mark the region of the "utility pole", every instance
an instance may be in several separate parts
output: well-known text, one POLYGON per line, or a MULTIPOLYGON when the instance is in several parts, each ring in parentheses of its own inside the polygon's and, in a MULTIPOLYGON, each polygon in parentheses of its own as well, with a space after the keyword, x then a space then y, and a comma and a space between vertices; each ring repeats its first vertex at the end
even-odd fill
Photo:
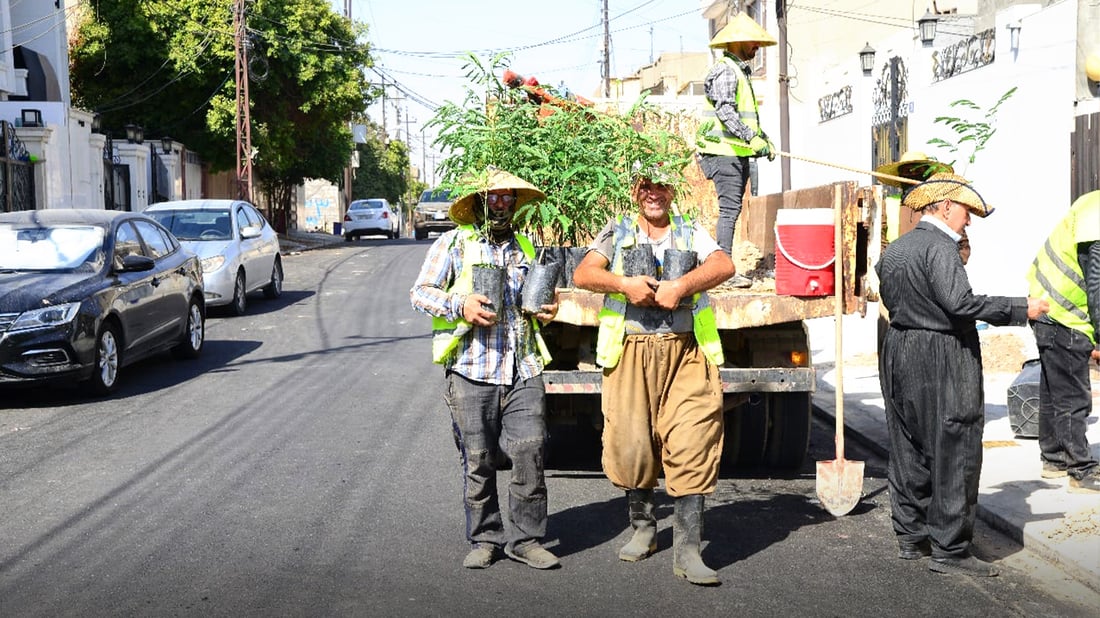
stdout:
MULTIPOLYGON (((779 48, 779 73, 778 78, 780 90, 779 102, 780 108, 780 136, 781 150, 789 153, 789 81, 788 70, 786 0, 776 0, 776 13, 779 30, 778 44, 779 48)), ((780 157, 781 163, 781 184, 783 192, 791 189, 790 157, 780 157)))
POLYGON ((610 66, 609 62, 610 52, 610 43, 608 9, 608 0, 603 0, 603 21, 604 31, 603 54, 603 69, 604 97, 610 99, 610 66))
POLYGON ((245 10, 248 0, 235 0, 233 15, 235 62, 236 116, 236 173, 238 185, 238 198, 252 202, 252 147, 251 143, 249 94, 248 89, 248 47, 245 10))
MULTIPOLYGON (((349 207, 353 199, 352 182, 352 161, 349 159, 344 171, 345 209, 338 209, 338 218, 342 219, 346 207, 349 207)), ((345 17, 351 22, 351 6, 352 0, 345 0, 345 17)), ((353 139, 352 145, 353 147, 353 155, 357 147, 353 139)))

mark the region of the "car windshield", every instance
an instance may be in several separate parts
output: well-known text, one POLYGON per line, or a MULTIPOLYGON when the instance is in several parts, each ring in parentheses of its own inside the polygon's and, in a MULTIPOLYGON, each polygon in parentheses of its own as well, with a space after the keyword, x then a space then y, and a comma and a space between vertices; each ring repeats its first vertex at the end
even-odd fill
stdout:
POLYGON ((0 223, 0 271, 16 271, 25 270, 50 271, 79 270, 85 272, 95 272, 104 265, 105 255, 103 248, 105 235, 102 227, 88 225, 24 226, 0 223))
POLYGON ((148 211, 144 213, 152 218, 168 229, 181 241, 222 241, 231 239, 230 214, 228 210, 199 209, 191 210, 178 210, 148 211))
POLYGON ((450 202, 452 200, 448 192, 441 190, 437 191, 428 190, 424 191, 420 199, 421 202, 450 202))

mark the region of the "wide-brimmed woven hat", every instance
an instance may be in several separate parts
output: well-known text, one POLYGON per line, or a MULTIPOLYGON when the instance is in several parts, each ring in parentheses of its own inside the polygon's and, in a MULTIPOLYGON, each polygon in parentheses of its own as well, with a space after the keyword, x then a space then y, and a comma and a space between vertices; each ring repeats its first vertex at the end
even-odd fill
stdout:
POLYGON ((762 47, 777 45, 777 40, 746 13, 742 12, 733 17, 710 41, 709 46, 713 48, 725 48, 728 44, 753 42, 757 43, 762 47))
POLYGON ((478 188, 454 201, 451 206, 448 214, 451 219, 460 225, 466 225, 474 223, 476 219, 473 209, 476 195, 480 194, 484 195, 490 191, 507 189, 515 192, 517 198, 512 210, 517 209, 527 203, 545 197, 543 192, 530 183, 512 174, 494 167, 489 167, 486 171, 478 175, 471 184, 478 188))
MULTIPOLYGON (((898 161, 885 164, 875 169, 876 173, 916 180, 924 180, 936 173, 953 173, 955 169, 950 165, 928 157, 925 153, 918 151, 907 151, 901 155, 898 161)), ((883 183, 899 187, 911 185, 887 178, 879 178, 883 183)))
POLYGON ((969 183, 965 178, 951 173, 936 173, 910 190, 903 199, 902 204, 916 211, 922 210, 928 205, 947 199, 966 206, 973 215, 984 218, 991 214, 994 210, 969 183))

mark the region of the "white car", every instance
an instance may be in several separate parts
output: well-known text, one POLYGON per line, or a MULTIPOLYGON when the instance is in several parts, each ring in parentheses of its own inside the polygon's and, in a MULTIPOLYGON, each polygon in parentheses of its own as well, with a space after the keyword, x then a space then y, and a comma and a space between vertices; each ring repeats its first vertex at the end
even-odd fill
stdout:
POLYGON ((344 216, 342 232, 347 242, 364 235, 383 235, 389 238, 394 239, 399 237, 401 224, 399 215, 386 199, 380 198, 353 200, 344 216))
POLYGON ((247 309, 247 295, 261 289, 267 298, 277 298, 282 294, 283 276, 278 235, 258 210, 248 202, 228 199, 198 199, 161 202, 148 207, 142 212, 171 231, 184 247, 198 255, 202 265, 206 306, 229 305, 234 315, 242 315, 247 309))

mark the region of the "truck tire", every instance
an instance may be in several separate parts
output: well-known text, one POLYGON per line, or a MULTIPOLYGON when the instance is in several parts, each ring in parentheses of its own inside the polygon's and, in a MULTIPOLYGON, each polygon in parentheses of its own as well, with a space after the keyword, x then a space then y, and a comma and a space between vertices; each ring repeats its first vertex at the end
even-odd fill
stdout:
POLYGON ((750 468, 760 465, 764 458, 768 426, 768 397, 753 393, 748 401, 726 412, 725 417, 725 428, 721 470, 728 473, 736 468, 750 468))
POLYGON ((770 467, 785 469, 797 469, 801 467, 807 454, 810 434, 811 408, 811 394, 807 392, 796 392, 792 393, 774 393, 770 396, 769 417, 769 429, 764 457, 765 463, 770 467))

